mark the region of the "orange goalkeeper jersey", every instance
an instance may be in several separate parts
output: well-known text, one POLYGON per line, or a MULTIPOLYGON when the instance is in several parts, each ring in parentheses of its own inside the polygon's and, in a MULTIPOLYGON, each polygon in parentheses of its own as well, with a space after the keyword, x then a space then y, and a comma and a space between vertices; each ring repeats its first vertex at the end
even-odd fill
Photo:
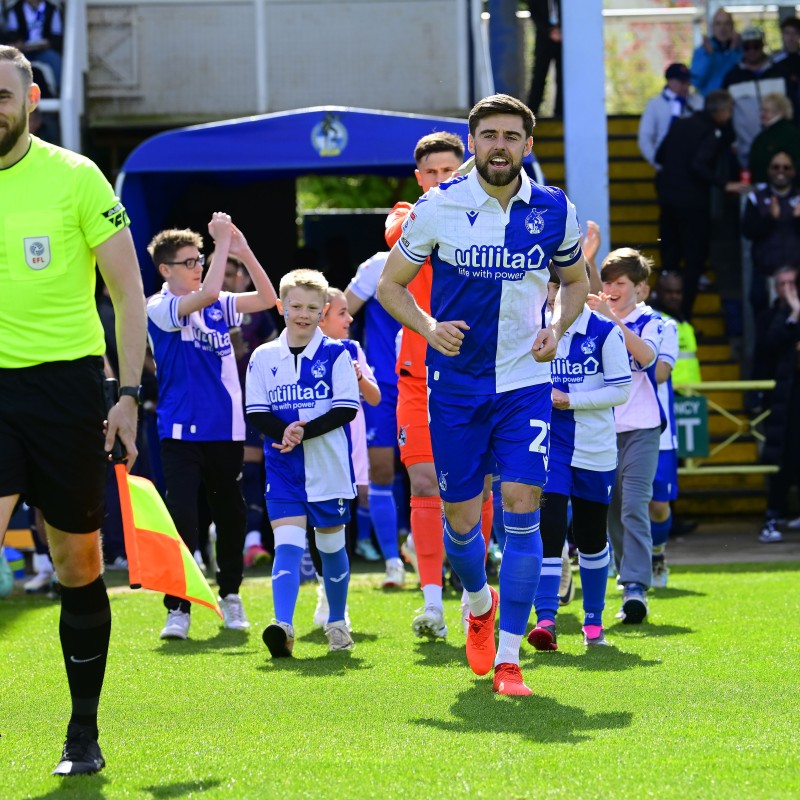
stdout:
MULTIPOLYGON (((423 336, 403 326, 396 371, 423 379, 427 378, 425 365, 427 342, 423 336)), ((432 267, 430 259, 426 259, 419 272, 409 284, 408 289, 422 310, 430 315, 432 283, 432 267)), ((402 226, 413 205, 407 202, 398 202, 388 216, 385 225, 385 239, 390 249, 401 238, 402 226)))

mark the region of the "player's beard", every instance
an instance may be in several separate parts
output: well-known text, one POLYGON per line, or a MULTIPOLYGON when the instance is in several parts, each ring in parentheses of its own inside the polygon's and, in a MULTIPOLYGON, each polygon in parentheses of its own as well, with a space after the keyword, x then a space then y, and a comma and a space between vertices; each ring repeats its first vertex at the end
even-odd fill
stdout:
POLYGON ((0 119, 0 131, 6 130, 0 137, 0 157, 5 157, 12 150, 26 130, 27 120, 27 106, 25 101, 23 101, 18 117, 7 117, 0 119))
POLYGON ((475 167, 480 175, 489 185, 496 186, 508 186, 517 178, 522 169, 522 158, 515 162, 509 155, 509 165, 503 171, 489 169, 489 161, 498 154, 494 153, 489 155, 482 160, 475 156, 475 167))

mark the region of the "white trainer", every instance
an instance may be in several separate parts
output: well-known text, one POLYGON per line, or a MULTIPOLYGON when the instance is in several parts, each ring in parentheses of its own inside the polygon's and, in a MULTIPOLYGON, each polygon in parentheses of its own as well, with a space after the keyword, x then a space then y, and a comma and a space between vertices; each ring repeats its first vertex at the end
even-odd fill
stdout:
POLYGON ((354 642, 345 622, 342 621, 326 625, 325 632, 329 645, 329 652, 345 650, 352 650, 354 647, 354 642))
POLYGON ((382 584, 382 588, 400 588, 404 586, 405 582, 405 570, 401 559, 391 559, 387 562, 386 571, 382 584))
POLYGON ((191 621, 191 614, 187 612, 183 612, 179 610, 172 610, 168 612, 166 625, 162 630, 160 634, 160 639, 179 639, 183 640, 187 639, 191 621))
POLYGON ((569 556, 569 545, 565 542, 562 551, 562 572, 559 587, 559 606, 567 606, 574 599, 575 593, 575 586, 573 578, 571 562, 569 556))
POLYGON ((33 567, 36 574, 24 584, 23 588, 28 593, 34 593, 46 590, 50 587, 54 573, 54 569, 50 557, 45 554, 34 554, 33 559, 33 567))
POLYGON ((432 605, 424 607, 421 613, 416 616, 412 623, 412 629, 417 637, 426 637, 431 640, 439 638, 443 639, 447 637, 448 629, 444 621, 443 608, 432 605))
POLYGON ((250 628, 250 624, 246 616, 240 596, 237 594, 228 594, 225 598, 219 597, 218 601, 223 614, 223 627, 228 629, 237 630, 245 630, 250 628))
MULTIPOLYGON (((313 621, 316 626, 324 629, 328 622, 330 611, 324 584, 317 584, 317 605, 314 612, 313 621)), ((352 627, 349 612, 349 607, 346 604, 344 618, 348 630, 352 632, 352 627)))
POLYGON ((313 621, 316 626, 324 628, 328 621, 329 613, 329 606, 325 589, 323 584, 317 583, 317 604, 314 612, 313 621))
POLYGON ((417 574, 419 573, 418 566, 418 562, 416 550, 412 534, 410 533, 403 542, 400 548, 401 553, 406 562, 409 563, 417 574))

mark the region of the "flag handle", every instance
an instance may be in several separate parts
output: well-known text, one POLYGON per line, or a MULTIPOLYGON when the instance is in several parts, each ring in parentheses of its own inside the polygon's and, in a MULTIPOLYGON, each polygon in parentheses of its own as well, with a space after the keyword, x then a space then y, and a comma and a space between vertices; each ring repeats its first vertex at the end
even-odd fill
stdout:
MULTIPOLYGON (((113 378, 106 378, 104 381, 104 392, 106 411, 106 416, 110 410, 118 401, 118 381, 113 378)), ((117 435, 111 452, 112 460, 114 464, 123 463, 127 462, 127 453, 123 443, 117 435)))

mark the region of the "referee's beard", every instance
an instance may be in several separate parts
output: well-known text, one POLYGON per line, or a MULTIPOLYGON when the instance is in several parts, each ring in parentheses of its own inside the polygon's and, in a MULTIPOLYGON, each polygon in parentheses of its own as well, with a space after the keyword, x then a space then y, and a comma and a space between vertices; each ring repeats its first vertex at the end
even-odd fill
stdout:
POLYGON ((20 111, 19 116, 10 118, 6 117, 0 117, 0 131, 5 125, 5 132, 0 139, 0 157, 5 157, 14 147, 27 130, 28 115, 27 102, 23 100, 20 111))

